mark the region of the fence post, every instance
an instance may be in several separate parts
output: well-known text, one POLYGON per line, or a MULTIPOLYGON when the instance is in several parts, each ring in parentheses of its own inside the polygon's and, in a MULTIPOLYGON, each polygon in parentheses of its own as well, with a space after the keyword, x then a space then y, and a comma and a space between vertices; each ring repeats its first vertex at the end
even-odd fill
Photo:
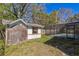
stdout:
POLYGON ((6 27, 5 34, 5 45, 7 44, 7 40, 8 36, 7 38, 8 29, 6 27))

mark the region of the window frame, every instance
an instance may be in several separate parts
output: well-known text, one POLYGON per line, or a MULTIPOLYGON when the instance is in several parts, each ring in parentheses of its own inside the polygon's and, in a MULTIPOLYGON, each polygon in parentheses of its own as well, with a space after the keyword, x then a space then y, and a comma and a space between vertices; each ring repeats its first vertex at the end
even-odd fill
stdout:
POLYGON ((32 34, 38 34, 38 28, 36 27, 32 27, 32 34))

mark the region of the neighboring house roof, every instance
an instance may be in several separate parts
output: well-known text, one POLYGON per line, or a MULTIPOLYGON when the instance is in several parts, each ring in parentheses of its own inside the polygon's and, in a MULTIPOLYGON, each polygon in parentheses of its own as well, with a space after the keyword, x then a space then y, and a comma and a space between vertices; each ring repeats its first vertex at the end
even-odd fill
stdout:
POLYGON ((38 24, 28 23, 23 20, 24 19, 19 19, 15 21, 14 21, 9 24, 9 27, 13 27, 20 23, 25 24, 23 25, 27 26, 39 27, 43 28, 44 26, 38 24))

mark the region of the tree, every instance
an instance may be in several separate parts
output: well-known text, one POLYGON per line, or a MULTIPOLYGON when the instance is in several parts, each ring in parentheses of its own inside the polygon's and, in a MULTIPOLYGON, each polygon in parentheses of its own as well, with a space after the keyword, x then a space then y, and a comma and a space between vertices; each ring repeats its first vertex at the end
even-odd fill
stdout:
MULTIPOLYGON (((33 15, 35 15, 36 13, 39 13, 37 11, 41 11, 42 9, 41 9, 41 4, 30 4, 30 3, 11 3, 11 4, 6 4, 6 3, 0 4, 0 15, 1 15, 0 18, 2 20, 2 19, 13 19, 13 20, 17 20, 17 19, 27 19, 27 21, 30 21, 31 20, 32 21, 31 19, 32 19, 33 17, 32 17, 33 15), (33 7, 36 6, 36 9, 33 7), (35 12, 33 13, 34 10, 35 10, 35 12), (29 16, 29 18, 27 16, 29 16), (30 18, 30 20, 28 20, 30 18), (36 11, 36 10, 38 10, 36 11), (38 7, 38 8, 37 8, 38 7), (31 15, 32 15, 32 16, 31 15)), ((0 31, 3 31, 4 32, 3 30, 0 30, 0 31)), ((35 21, 34 19, 33 21, 35 21)), ((2 23, 1 26, 2 26, 2 23)), ((35 17, 34 17, 35 18, 35 17)), ((2 22, 2 21, 1 21, 2 22)), ((4 25, 3 25, 4 26, 4 25)), ((2 28, 3 28, 3 27, 2 28)), ((1 28, 0 28, 1 29, 1 28)))
POLYGON ((2 4, 0 4, 0 39, 4 39, 5 35, 5 30, 6 26, 2 24, 2 19, 6 17, 3 16, 8 14, 5 14, 6 7, 2 4))
POLYGON ((73 16, 68 18, 67 22, 79 21, 79 14, 77 14, 73 15, 73 16))
POLYGON ((70 16, 71 18, 72 14, 73 16, 72 11, 71 9, 64 8, 60 8, 58 13, 58 17, 60 20, 60 22, 66 22, 70 16))
POLYGON ((50 24, 55 24, 59 22, 59 20, 57 16, 58 12, 59 11, 53 11, 52 13, 48 15, 48 14, 42 12, 38 13, 37 13, 35 17, 36 17, 36 22, 37 20, 39 24, 46 26, 50 24))
POLYGON ((36 23, 40 24, 39 21, 40 19, 41 21, 41 16, 43 12, 44 6, 45 5, 40 3, 38 4, 33 4, 32 7, 32 18, 34 23, 36 23))
POLYGON ((0 4, 0 17, 1 21, 3 19, 13 19, 14 18, 14 14, 10 11, 11 4, 0 4))
POLYGON ((57 14, 58 16, 58 11, 54 11, 49 15, 50 17, 49 24, 57 24, 59 21, 58 17, 57 14))

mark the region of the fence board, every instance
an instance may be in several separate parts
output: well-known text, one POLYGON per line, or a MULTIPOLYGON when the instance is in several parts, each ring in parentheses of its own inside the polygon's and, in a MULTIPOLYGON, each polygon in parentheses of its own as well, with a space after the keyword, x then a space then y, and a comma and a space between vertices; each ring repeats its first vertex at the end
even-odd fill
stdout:
POLYGON ((18 27, 12 28, 7 29, 7 44, 15 44, 19 43, 24 40, 27 39, 27 31, 25 27, 21 26, 16 26, 18 27))

